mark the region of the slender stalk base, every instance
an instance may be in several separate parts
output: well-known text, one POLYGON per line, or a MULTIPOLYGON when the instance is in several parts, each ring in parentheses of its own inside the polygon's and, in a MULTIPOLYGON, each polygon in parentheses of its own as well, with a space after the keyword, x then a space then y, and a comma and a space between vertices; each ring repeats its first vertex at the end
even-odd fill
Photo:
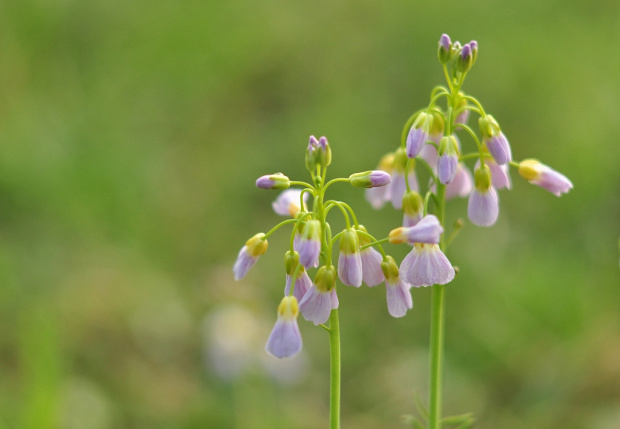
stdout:
POLYGON ((329 327, 330 329, 330 413, 330 429, 338 429, 340 426, 340 390, 341 374, 340 337, 339 326, 338 309, 331 310, 329 327))
POLYGON ((443 356, 444 334, 444 285, 434 285, 432 288, 432 302, 430 352, 430 372, 429 417, 429 429, 439 429, 441 417, 442 384, 443 374, 443 356))

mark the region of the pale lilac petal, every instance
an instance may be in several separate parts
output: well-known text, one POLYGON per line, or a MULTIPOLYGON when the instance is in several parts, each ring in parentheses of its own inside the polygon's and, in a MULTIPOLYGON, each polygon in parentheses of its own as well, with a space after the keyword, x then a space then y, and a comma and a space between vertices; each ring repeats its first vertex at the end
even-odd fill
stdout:
MULTIPOLYGON (((303 298, 312 285, 312 281, 305 270, 300 274, 299 274, 295 282, 295 286, 293 290, 293 294, 299 303, 303 298)), ((285 297, 290 294, 292 276, 286 274, 286 283, 284 293, 285 297)))
MULTIPOLYGON (((436 148, 431 144, 425 144, 419 153, 419 157, 423 159, 428 163, 430 167, 435 168, 437 165, 437 160, 438 156, 436 148)), ((439 135, 440 139, 443 135, 439 135)), ((438 141, 435 143, 439 143, 438 141)))
POLYGON ((470 114, 470 112, 467 108, 466 110, 464 110, 460 113, 457 116, 455 120, 455 124, 467 124, 470 114))
POLYGON ((447 184, 451 183, 454 179, 456 174, 458 162, 458 157, 455 155, 448 155, 446 154, 439 157, 437 167, 437 173, 439 180, 442 184, 447 184))
POLYGON ((499 202, 497 193, 493 187, 490 187, 488 191, 482 192, 475 188, 470 195, 468 203, 468 217, 473 224, 480 226, 491 226, 496 222, 499 212, 499 202))
POLYGON ((406 213, 403 214, 403 227, 410 227, 414 226, 421 220, 423 216, 423 212, 419 212, 414 215, 410 215, 406 213))
POLYGON ((429 139, 429 135, 427 132, 423 131, 422 127, 418 128, 411 127, 406 142, 406 153, 409 158, 413 158, 417 156, 425 143, 429 139))
POLYGON ((567 193, 573 188, 573 184, 567 177, 555 170, 541 163, 542 167, 540 178, 532 180, 529 182, 545 189, 559 197, 563 193, 567 193))
POLYGON ((398 172, 393 172, 392 177, 392 183, 388 186, 390 186, 390 193, 392 206, 399 211, 402 207, 402 199, 404 195, 406 189, 405 180, 405 176, 398 172))
POLYGON ((369 188, 365 190, 365 198, 371 205, 375 209, 379 209, 384 206, 385 203, 388 198, 385 197, 391 184, 388 185, 380 187, 369 188))
POLYGON ((371 247, 369 247, 360 252, 362 263, 362 277, 365 284, 371 287, 375 286, 383 282, 385 278, 381 266, 383 260, 382 256, 378 251, 371 247))
POLYGON ((319 259, 321 246, 320 241, 303 237, 299 241, 297 252, 299 253, 299 261, 305 268, 317 267, 319 263, 319 259))
POLYGON ((418 192, 419 188, 419 187, 416 175, 414 170, 412 170, 407 173, 407 177, 409 184, 409 186, 410 190, 418 192))
POLYGON ((299 252, 299 247, 301 239, 301 235, 300 233, 296 231, 294 235, 293 243, 293 247, 294 251, 299 252))
POLYGON ((317 290, 316 285, 313 284, 299 304, 299 309, 305 319, 312 322, 316 325, 324 323, 328 320, 332 309, 338 307, 338 301, 334 288, 330 291, 322 293, 317 290))
POLYGON ((420 249, 419 246, 414 246, 411 251, 407 254, 401 263, 399 270, 400 274, 408 283, 412 283, 410 279, 414 275, 411 271, 413 267, 415 267, 418 258, 420 253, 420 249))
POLYGON ((302 338, 298 326, 297 319, 289 320, 279 317, 266 343, 265 350, 272 355, 278 358, 288 358, 298 354, 302 347, 302 338))
POLYGON ((499 165, 503 165, 512 160, 511 149, 510 145, 507 139, 503 133, 499 132, 500 133, 485 140, 486 145, 490 153, 499 165))
POLYGON ((358 251, 351 254, 340 252, 338 263, 338 276, 343 284, 351 286, 360 287, 362 283, 362 276, 363 276, 361 255, 358 251))
POLYGON ((414 249, 416 256, 408 270, 405 280, 415 287, 426 286, 431 286, 435 284, 445 284, 453 280, 455 272, 452 266, 437 244, 416 244, 414 249))
POLYGON ((453 198, 457 196, 462 197, 466 197, 471 191, 473 187, 473 177, 470 171, 462 162, 457 165, 457 170, 455 174, 454 180, 446 186, 446 200, 453 198))
POLYGON ((233 268, 234 277, 237 281, 241 279, 245 276, 255 263, 258 258, 253 257, 247 253, 247 246, 243 246, 239 253, 233 268))
POLYGON ((389 315, 397 318, 402 317, 406 314, 407 311, 413 307, 413 303, 410 291, 410 286, 398 277, 396 283, 386 282, 386 297, 389 315))
POLYGON ((439 243, 440 236, 443 232, 443 229, 436 216, 432 215, 427 215, 414 226, 406 228, 404 232, 406 234, 409 244, 420 243, 439 243))
MULTIPOLYGON (((509 168, 508 164, 498 165, 495 161, 490 159, 485 159, 485 165, 488 166, 491 172, 491 183, 493 187, 497 190, 505 188, 510 190, 512 187, 511 179, 509 173, 509 168)), ((474 170, 478 169, 480 167, 480 163, 479 159, 476 163, 474 170)))
MULTIPOLYGON (((287 189, 280 194, 272 204, 272 207, 275 213, 282 216, 294 216, 300 209, 300 201, 301 189, 287 189)), ((303 197, 305 203, 307 199, 309 194, 306 192, 303 197)))

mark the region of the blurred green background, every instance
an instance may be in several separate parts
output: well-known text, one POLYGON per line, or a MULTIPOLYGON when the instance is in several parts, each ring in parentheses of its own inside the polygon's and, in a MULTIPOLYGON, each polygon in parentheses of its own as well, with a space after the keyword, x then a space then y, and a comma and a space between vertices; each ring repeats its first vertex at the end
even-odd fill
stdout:
MULTIPOLYGON (((430 89, 444 80, 436 56, 437 39, 444 31, 460 41, 478 40, 479 58, 465 85, 501 123, 517 159, 537 157, 572 178, 576 189, 559 199, 513 175, 514 190, 501 192, 501 219, 491 230, 467 225, 448 254, 462 272, 447 290, 445 413, 475 412, 481 428, 566 428, 610 429, 620 427, 619 198, 620 3, 611 1, 433 2, 391 1, 143 1, 8 0, 0 6, 0 429, 208 428, 327 428, 328 398, 328 346, 326 333, 303 320, 304 353, 295 360, 274 363, 263 351, 283 288, 282 256, 288 241, 286 232, 272 236, 269 251, 245 279, 235 284, 230 271, 238 250, 248 238, 280 221, 269 206, 276 194, 254 188, 255 178, 277 170, 304 180, 303 154, 309 134, 328 136, 333 152, 332 177, 374 168, 381 154, 398 146, 402 126, 410 113, 427 103, 430 89)), ((401 415, 413 412, 413 395, 426 396, 430 290, 414 290, 415 309, 401 320, 387 315, 384 288, 339 288, 343 345, 343 428, 402 428, 401 415)), ((389 207, 373 213, 358 190, 339 184, 331 196, 349 201, 369 230, 382 237, 401 220, 389 207)), ((465 216, 466 200, 450 203, 449 217, 465 216)), ((387 250, 400 260, 407 249, 390 245, 387 250)))

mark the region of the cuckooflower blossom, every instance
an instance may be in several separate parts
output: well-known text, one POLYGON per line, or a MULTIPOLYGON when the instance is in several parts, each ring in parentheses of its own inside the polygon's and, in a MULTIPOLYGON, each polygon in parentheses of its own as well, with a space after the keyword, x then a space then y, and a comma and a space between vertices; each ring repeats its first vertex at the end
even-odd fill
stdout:
POLYGON ((329 318, 332 309, 338 308, 339 303, 335 288, 336 276, 336 269, 332 266, 322 266, 317 272, 314 283, 305 295, 299 305, 300 311, 305 319, 312 322, 316 325, 325 323, 329 318))
POLYGON ((285 296, 290 294, 292 283, 292 279, 296 271, 297 273, 292 294, 300 301, 308 290, 312 285, 312 282, 303 266, 300 266, 299 261, 299 254, 295 251, 288 251, 285 256, 286 281, 284 293, 285 296))
MULTIPOLYGON (((365 284, 372 287, 384 281, 384 275, 381 266, 383 259, 381 254, 371 246, 359 251, 360 253, 362 264, 362 279, 365 284)), ((358 235, 361 247, 368 245, 372 241, 363 233, 367 233, 366 229, 361 225, 358 226, 358 235)))
POLYGON ((338 262, 338 275, 343 284, 351 286, 360 287, 362 283, 363 272, 362 267, 362 261, 359 249, 359 240, 356 231, 352 228, 348 228, 343 231, 340 240, 340 250, 338 262))
POLYGON ((411 285, 410 285, 400 278, 398 267, 392 256, 387 256, 386 260, 381 265, 385 277, 386 293, 386 300, 389 314, 394 317, 403 317, 409 309, 413 308, 413 302, 410 291, 411 285))
POLYGON ((483 142, 496 162, 500 165, 506 164, 512 160, 511 147, 506 137, 501 131, 497 122, 490 114, 479 119, 479 126, 483 138, 483 142))
POLYGON ((278 307, 278 317, 273 329, 266 343, 265 350, 270 354, 278 358, 286 358, 295 356, 302 349, 302 340, 297 321, 299 310, 297 299, 293 296, 285 296, 278 307))
MULTIPOLYGON (((497 190, 504 188, 510 190, 512 187, 511 179, 509 173, 509 166, 506 164, 502 165, 498 165, 493 159, 485 159, 485 164, 489 167, 491 174, 491 183, 493 187, 497 190)), ((480 160, 478 160, 475 165, 475 171, 480 167, 480 160)))
POLYGON ((258 233, 247 241, 245 245, 240 250, 233 268, 234 277, 237 281, 243 278, 256 262, 261 255, 265 253, 268 247, 268 243, 264 233, 258 233))
POLYGON ((499 212, 499 201, 497 193, 491 183, 491 175, 489 167, 485 165, 483 168, 480 168, 475 171, 475 186, 470 195, 468 203, 468 217, 473 224, 480 226, 491 226, 496 222, 499 212))
MULTIPOLYGON (((289 216, 294 217, 301 209, 300 203, 301 201, 301 189, 287 189, 280 194, 272 204, 272 207, 275 213, 282 216, 289 216)), ((309 194, 306 191, 303 195, 304 205, 304 211, 305 209, 305 204, 309 194)))
POLYGON ((440 236, 443 232, 443 228, 435 215, 427 215, 414 226, 410 227, 400 227, 392 230, 389 234, 389 241, 394 244, 397 244, 406 242, 412 245, 415 243, 425 243, 434 244, 439 243, 440 236))
POLYGON ((430 132, 433 120, 433 115, 423 112, 421 112, 414 121, 406 140, 406 151, 407 157, 412 158, 418 155, 418 154, 427 140, 429 140, 430 132))
POLYGON ((559 197, 564 193, 568 193, 573 188, 573 184, 567 177, 546 165, 534 159, 526 159, 519 164, 519 174, 531 183, 541 187, 559 197))
POLYGON ((458 151, 457 140, 452 136, 447 136, 442 138, 439 147, 439 157, 437 163, 437 174, 439 181, 443 184, 448 184, 452 182, 456 174, 458 162, 458 151))
POLYGON ((400 272, 404 279, 414 287, 427 286, 431 286, 435 284, 445 284, 453 280, 455 273, 454 269, 447 258, 440 249, 438 244, 415 243, 413 249, 403 260, 400 267, 400 272))
POLYGON ((468 196, 471 191, 473 187, 473 178, 471 173, 464 163, 458 163, 456 173, 452 182, 449 183, 446 187, 446 195, 445 193, 446 200, 456 197, 464 197, 468 196))
POLYGON ((321 247, 321 223, 317 220, 307 220, 302 231, 301 238, 298 244, 297 249, 299 256, 300 263, 307 268, 318 266, 321 247))

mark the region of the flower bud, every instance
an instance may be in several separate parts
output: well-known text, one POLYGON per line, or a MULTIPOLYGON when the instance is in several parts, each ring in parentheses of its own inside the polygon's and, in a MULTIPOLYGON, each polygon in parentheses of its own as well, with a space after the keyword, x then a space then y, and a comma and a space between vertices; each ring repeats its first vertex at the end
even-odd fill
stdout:
POLYGON ((319 292, 327 292, 331 290, 335 287, 337 275, 334 265, 329 266, 323 266, 318 270, 314 280, 314 284, 319 292))
POLYGON ((442 184, 447 184, 452 182, 456 174, 458 162, 458 144, 454 136, 446 136, 441 139, 438 153, 439 155, 437 168, 437 172, 439 180, 442 184))
POLYGON ((474 180, 476 189, 480 191, 484 191, 488 190, 491 186, 491 174, 490 170, 488 166, 485 165, 475 170, 474 175, 474 180))
POLYGON ((455 124, 466 124, 469 118, 470 111, 464 108, 467 106, 467 101, 463 92, 459 91, 459 97, 456 104, 456 112, 460 111, 455 119, 455 124))
POLYGON ((452 47, 452 43, 449 36, 446 34, 442 34, 439 41, 438 54, 438 58, 441 63, 444 64, 448 63, 450 61, 452 52, 451 51, 452 47))
POLYGON ((291 252, 292 251, 287 251, 285 255, 285 266, 286 272, 288 275, 292 275, 297 267, 299 263, 299 253, 295 251, 291 252))
POLYGON ((321 137, 318 141, 314 136, 310 136, 309 144, 306 153, 306 168, 313 173, 317 166, 324 168, 331 164, 331 151, 326 137, 321 137))
POLYGON ((423 208, 424 204, 423 200, 421 196, 418 192, 414 191, 410 191, 405 194, 402 201, 402 208, 404 213, 403 218, 403 226, 406 227, 414 226, 416 224, 422 219, 423 215, 423 208))
POLYGON ((473 57, 471 48, 470 44, 465 44, 462 48, 457 58, 456 65, 457 70, 462 73, 466 73, 471 67, 473 63, 473 57))
POLYGON ((300 264, 307 268, 318 266, 321 247, 321 223, 317 220, 308 220, 304 226, 298 248, 300 264))
POLYGON ((512 160, 511 148, 507 139, 501 131, 498 122, 490 115, 479 118, 479 126, 483 141, 490 153, 499 166, 505 164, 512 160))
POLYGON ((399 270, 398 266, 395 261, 394 258, 388 255, 385 261, 382 262, 381 267, 385 277, 387 281, 392 281, 399 277, 399 270))
POLYGON ((477 41, 473 40, 469 42, 469 45, 471 49, 472 57, 472 65, 476 62, 478 51, 478 45, 477 41))
POLYGON ((416 118, 409 132, 406 143, 406 157, 413 158, 418 155, 423 146, 429 138, 433 122, 433 115, 422 111, 416 118))
POLYGON ((373 171, 369 171, 351 174, 349 178, 351 186, 358 187, 370 188, 377 187, 381 187, 391 183, 391 176, 387 172, 379 170, 375 170, 373 171))
POLYGON ((290 187, 290 179, 282 173, 274 173, 276 174, 262 176, 256 180, 256 187, 263 189, 280 189, 278 190, 286 189, 290 187))

